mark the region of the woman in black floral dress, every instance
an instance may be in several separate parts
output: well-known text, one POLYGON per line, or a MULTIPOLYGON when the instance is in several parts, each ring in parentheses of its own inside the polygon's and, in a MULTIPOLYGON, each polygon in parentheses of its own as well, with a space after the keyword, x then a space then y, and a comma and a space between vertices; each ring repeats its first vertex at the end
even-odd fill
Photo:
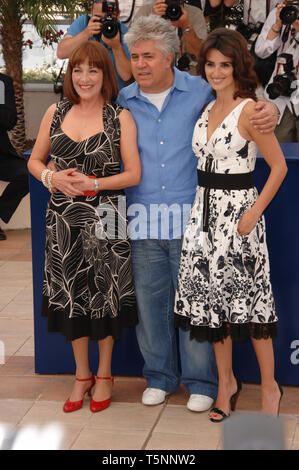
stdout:
POLYGON ((262 413, 277 414, 281 391, 274 378, 274 361, 272 337, 276 336, 277 319, 270 280, 269 263, 265 235, 265 225, 263 212, 278 190, 287 172, 285 160, 274 134, 261 134, 252 127, 249 116, 254 112, 256 80, 251 56, 248 52, 246 42, 239 33, 221 28, 212 32, 202 46, 200 54, 201 75, 210 83, 216 93, 216 100, 208 104, 195 126, 192 145, 198 160, 198 184, 197 193, 184 236, 176 299, 176 326, 190 330, 190 337, 202 341, 212 341, 214 345, 219 377, 219 385, 216 407, 211 410, 209 417, 214 422, 222 421, 234 407, 241 385, 235 378, 232 369, 232 340, 243 340, 251 336, 260 367, 262 382, 262 413), (258 145, 271 170, 269 177, 259 196, 252 179, 258 145))
POLYGON ((139 184, 141 170, 138 151, 136 126, 130 113, 112 102, 117 98, 117 86, 113 66, 108 53, 99 43, 93 41, 85 43, 76 49, 70 58, 64 85, 66 99, 50 107, 44 117, 29 163, 29 170, 37 178, 42 180, 52 193, 47 208, 46 256, 42 314, 48 317, 48 331, 61 332, 72 343, 76 365, 76 381, 71 395, 64 405, 64 411, 68 412, 82 408, 84 394, 90 392, 96 381, 89 370, 88 355, 88 338, 99 341, 100 361, 97 376, 97 381, 90 407, 92 411, 99 411, 109 405, 113 380, 111 376, 111 359, 114 340, 119 338, 123 328, 135 326, 137 322, 137 311, 131 270, 130 245, 127 235, 126 216, 126 206, 123 188, 139 184), (50 152, 56 171, 49 171, 44 164, 50 152))

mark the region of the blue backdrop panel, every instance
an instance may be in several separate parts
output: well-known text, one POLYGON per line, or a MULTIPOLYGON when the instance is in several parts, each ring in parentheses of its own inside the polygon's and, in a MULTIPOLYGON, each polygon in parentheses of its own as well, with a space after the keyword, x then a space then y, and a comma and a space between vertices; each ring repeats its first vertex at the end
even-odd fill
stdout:
MULTIPOLYGON (((299 194, 299 144, 282 144, 282 148, 286 157, 289 171, 281 189, 265 213, 267 228, 267 237, 271 268, 271 277, 279 320, 279 337, 274 343, 276 358, 276 378, 281 384, 290 385, 299 385, 299 318, 298 314, 299 296, 299 220, 298 216, 299 194)), ((47 333, 47 320, 41 316, 41 295, 43 275, 45 235, 45 213, 49 193, 35 177, 30 176, 31 217, 32 237, 35 339, 35 371, 42 374, 67 373, 74 373, 75 367, 71 345, 61 334, 47 333)), ((117 375, 142 376, 143 361, 139 350, 134 329, 126 329, 120 340, 115 343, 112 365, 112 374, 117 375)), ((237 375, 245 382, 259 382, 260 378, 257 363, 250 341, 234 345, 234 367, 237 375)), ((260 191, 269 173, 268 167, 262 158, 258 158, 255 174, 255 183, 260 191)), ((98 351, 96 343, 90 342, 90 363, 92 371, 96 372, 98 361, 98 351)))
MULTIPOLYGON (((299 255, 299 144, 282 144, 281 146, 287 161, 288 171, 286 178, 278 193, 265 212, 267 232, 267 241, 270 259, 271 279, 279 321, 278 337, 274 342, 276 369, 276 378, 281 384, 294 385, 299 385, 299 255)), ((260 381, 258 366, 250 341, 234 346, 234 364, 237 375, 244 381, 253 382, 260 381)), ((269 174, 269 169, 263 158, 258 158, 255 173, 255 184, 260 192, 269 174)))

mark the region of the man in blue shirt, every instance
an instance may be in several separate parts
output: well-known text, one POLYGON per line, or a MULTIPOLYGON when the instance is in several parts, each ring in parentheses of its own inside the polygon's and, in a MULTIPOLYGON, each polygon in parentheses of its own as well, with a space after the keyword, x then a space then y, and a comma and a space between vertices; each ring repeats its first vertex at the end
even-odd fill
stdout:
POLYGON ((210 86, 201 78, 172 68, 173 57, 179 46, 176 30, 169 22, 156 15, 139 18, 131 27, 125 38, 129 38, 137 28, 143 37, 158 37, 158 40, 140 40, 130 47, 132 71, 136 82, 120 91, 118 102, 131 111, 138 129, 138 144, 142 165, 142 178, 139 186, 126 190, 127 197, 130 235, 132 242, 132 259, 137 300, 139 308, 139 324, 136 329, 139 346, 145 362, 143 373, 147 381, 147 388, 143 395, 142 402, 149 405, 163 402, 167 394, 175 392, 182 381, 190 393, 192 398, 201 395, 203 403, 199 410, 209 409, 217 395, 217 382, 216 367, 212 344, 190 341, 188 332, 179 331, 178 348, 173 316, 174 297, 181 250, 181 237, 194 199, 197 180, 197 162, 191 144, 194 126, 204 105, 213 99, 210 86), (172 53, 163 54, 159 48, 163 39, 172 53), (181 364, 181 372, 179 368, 179 356, 181 364))
MULTIPOLYGON (((127 189, 129 231, 132 242, 132 259, 135 287, 139 311, 139 323, 136 329, 138 343, 145 362, 143 373, 147 381, 147 386, 141 401, 147 405, 155 405, 163 402, 167 394, 175 392, 182 382, 191 394, 187 406, 192 411, 203 411, 209 409, 217 395, 217 374, 213 346, 207 342, 201 343, 189 340, 189 332, 175 331, 173 309, 184 227, 194 200, 197 181, 197 160, 192 150, 192 137, 195 124, 204 106, 214 98, 209 84, 201 78, 173 68, 173 59, 179 47, 179 41, 175 29, 170 22, 156 15, 142 17, 135 21, 124 38, 130 49, 132 72, 136 82, 120 90, 118 102, 132 112, 138 131, 138 146, 142 164, 142 177, 139 186, 127 189)), ((271 105, 266 105, 270 110, 268 114, 275 114, 271 105)), ((272 122, 272 130, 276 123, 276 117, 272 122)))
MULTIPOLYGON (((99 17, 102 18, 106 15, 102 10, 103 3, 102 0, 96 0, 92 3, 91 12, 91 19, 87 15, 83 15, 77 18, 70 26, 65 36, 58 45, 57 52, 58 58, 63 59, 70 57, 73 50, 83 42, 89 40, 96 40, 96 36, 101 33, 102 25, 99 21, 99 17)), ((122 23, 120 23, 120 30, 114 38, 109 39, 102 34, 99 42, 104 45, 107 49, 114 65, 119 88, 120 89, 132 78, 129 52, 127 46, 123 44, 122 37, 129 29, 122 23)), ((119 16, 118 0, 115 0, 115 15, 119 16)))

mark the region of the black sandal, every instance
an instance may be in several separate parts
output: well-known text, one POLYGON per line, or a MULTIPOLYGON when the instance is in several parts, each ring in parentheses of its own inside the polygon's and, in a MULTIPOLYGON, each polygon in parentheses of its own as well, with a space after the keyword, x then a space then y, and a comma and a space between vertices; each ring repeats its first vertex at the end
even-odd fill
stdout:
POLYGON ((210 412, 214 412, 222 416, 222 418, 221 419, 209 418, 211 422, 222 422, 222 421, 230 416, 230 414, 226 415, 223 411, 215 407, 211 409, 210 412))
MULTIPOLYGON (((230 405, 231 411, 234 411, 236 407, 237 400, 240 392, 242 388, 242 383, 237 379, 236 378, 237 384, 237 391, 231 396, 230 401, 230 405)), ((222 421, 230 416, 230 412, 228 415, 224 413, 221 409, 215 407, 210 410, 210 411, 218 414, 222 416, 222 418, 221 419, 209 418, 211 422, 216 422, 214 423, 222 422, 222 421)))

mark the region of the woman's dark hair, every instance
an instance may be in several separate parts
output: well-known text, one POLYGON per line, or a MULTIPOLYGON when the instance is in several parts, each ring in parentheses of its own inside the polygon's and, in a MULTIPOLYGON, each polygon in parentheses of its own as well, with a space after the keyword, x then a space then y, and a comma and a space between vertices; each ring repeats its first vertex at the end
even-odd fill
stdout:
POLYGON ((198 62, 198 70, 201 76, 206 80, 205 65, 207 61, 207 55, 211 49, 216 49, 224 55, 232 60, 233 70, 233 76, 235 80, 237 89, 234 95, 234 100, 238 97, 249 97, 257 101, 255 91, 258 85, 258 79, 254 69, 255 60, 249 51, 248 48, 246 39, 238 32, 227 28, 217 28, 211 32, 201 46, 198 62))
POLYGON ((74 88, 72 78, 72 72, 75 67, 83 63, 87 58, 90 66, 94 66, 102 70, 103 74, 103 83, 101 93, 104 100, 104 104, 115 101, 118 94, 118 88, 117 81, 113 64, 108 52, 104 46, 95 41, 86 41, 74 50, 70 57, 64 81, 64 96, 73 104, 78 104, 80 99, 74 88))

